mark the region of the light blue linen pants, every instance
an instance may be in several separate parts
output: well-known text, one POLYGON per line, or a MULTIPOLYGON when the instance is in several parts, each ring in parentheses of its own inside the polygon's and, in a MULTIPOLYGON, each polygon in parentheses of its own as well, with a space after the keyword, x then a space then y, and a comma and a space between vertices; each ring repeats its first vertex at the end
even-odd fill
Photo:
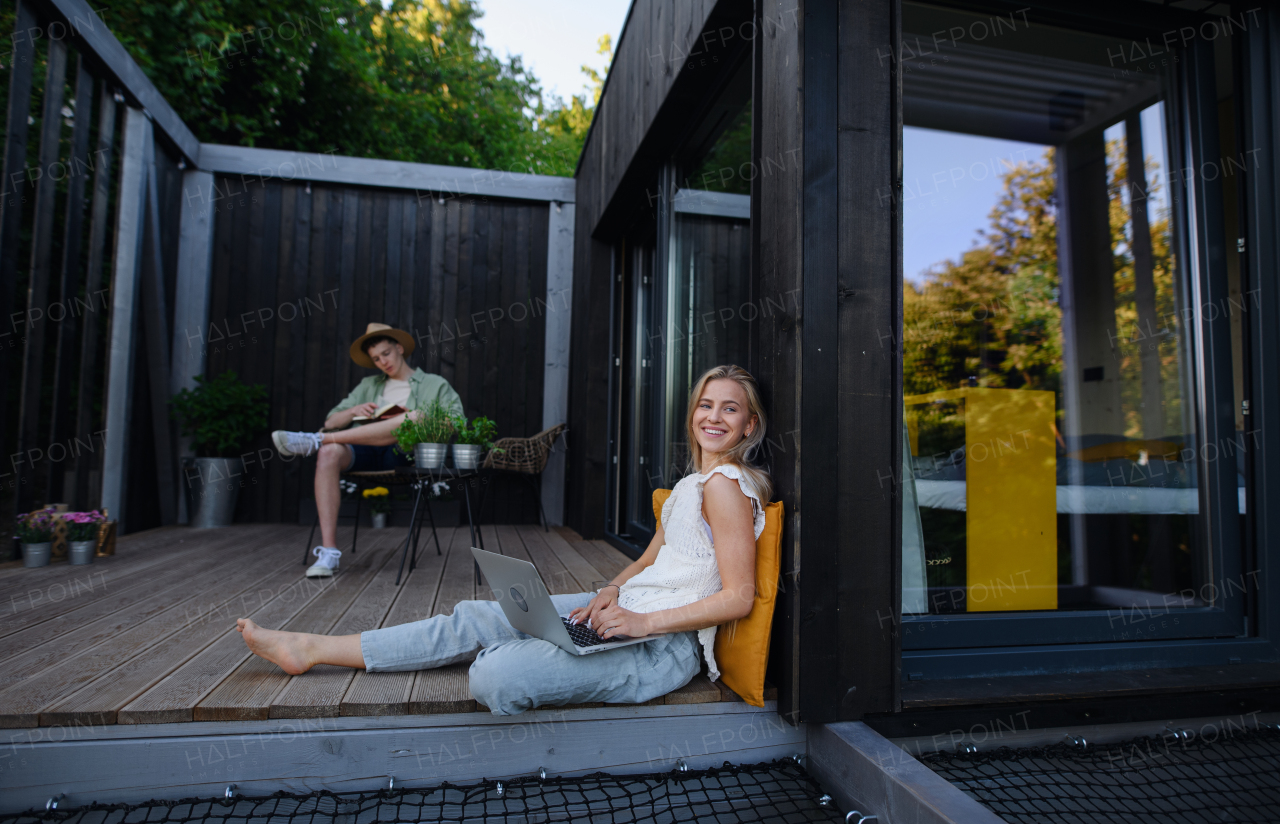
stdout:
MULTIPOLYGON (((496 715, 515 715, 536 707, 591 702, 642 703, 687 684, 701 667, 696 632, 675 633, 641 643, 583 656, 572 655, 553 644, 513 629, 496 601, 463 601, 449 615, 361 633, 361 650, 368 672, 421 670, 474 660, 468 674, 472 696, 496 715)), ((563 616, 589 603, 594 593, 551 596, 558 613, 563 616)))

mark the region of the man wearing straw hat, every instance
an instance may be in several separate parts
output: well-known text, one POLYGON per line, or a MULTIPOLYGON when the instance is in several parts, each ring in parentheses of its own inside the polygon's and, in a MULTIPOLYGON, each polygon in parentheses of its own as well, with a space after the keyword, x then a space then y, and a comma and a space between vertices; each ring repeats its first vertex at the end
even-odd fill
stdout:
POLYGON ((410 461, 395 450, 395 430, 409 412, 365 423, 354 419, 371 417, 378 409, 394 403, 410 411, 425 410, 437 399, 450 414, 463 414, 461 398, 443 377, 410 367, 406 359, 416 348, 412 335, 383 323, 369 323, 365 334, 355 340, 348 350, 353 361, 362 367, 379 369, 381 373, 365 377, 345 399, 330 411, 320 432, 273 431, 273 442, 283 457, 318 455, 315 477, 315 494, 322 544, 312 550, 318 561, 307 570, 307 577, 331 577, 342 553, 336 548, 336 529, 340 499, 339 476, 343 471, 387 471, 410 461))

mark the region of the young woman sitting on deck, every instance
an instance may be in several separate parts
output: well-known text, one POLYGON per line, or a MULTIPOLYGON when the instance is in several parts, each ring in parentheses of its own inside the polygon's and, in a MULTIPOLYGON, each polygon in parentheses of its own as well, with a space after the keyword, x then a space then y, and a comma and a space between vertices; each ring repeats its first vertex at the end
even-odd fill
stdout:
POLYGON ((263 629, 244 617, 236 623, 251 651, 295 675, 319 664, 346 666, 375 672, 428 669, 474 659, 468 675, 473 697, 497 715, 512 715, 540 706, 591 702, 642 703, 687 684, 700 669, 700 648, 713 681, 718 677, 713 648, 716 626, 747 616, 753 604, 756 542, 765 525, 764 505, 771 497, 771 478, 750 462, 765 435, 766 420, 755 379, 738 366, 717 366, 702 375, 691 390, 686 421, 692 472, 676 485, 663 510, 663 518, 643 555, 597 592, 551 596, 559 613, 593 628, 602 638, 658 636, 649 641, 577 657, 546 641, 518 632, 508 623, 497 601, 461 601, 451 615, 345 636, 328 636, 263 629))

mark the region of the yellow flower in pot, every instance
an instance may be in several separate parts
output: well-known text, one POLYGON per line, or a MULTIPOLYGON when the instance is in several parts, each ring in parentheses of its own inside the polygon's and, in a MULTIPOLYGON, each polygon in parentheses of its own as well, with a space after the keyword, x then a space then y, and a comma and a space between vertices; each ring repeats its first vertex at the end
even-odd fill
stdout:
POLYGON ((369 503, 372 515, 373 528, 380 529, 386 527, 387 516, 391 509, 390 493, 386 487, 379 486, 372 488, 365 489, 362 494, 369 503))

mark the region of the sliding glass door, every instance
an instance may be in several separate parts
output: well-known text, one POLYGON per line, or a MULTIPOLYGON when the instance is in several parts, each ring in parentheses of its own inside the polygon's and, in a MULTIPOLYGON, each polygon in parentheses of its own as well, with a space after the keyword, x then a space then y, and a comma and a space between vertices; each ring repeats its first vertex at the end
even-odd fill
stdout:
POLYGON ((655 526, 650 504, 653 489, 671 487, 690 470, 685 424, 688 391, 704 370, 719 364, 750 365, 750 326, 757 316, 750 280, 750 189, 755 167, 751 160, 751 115, 749 72, 744 64, 730 79, 654 182, 652 211, 615 250, 611 432, 611 533, 637 549, 649 541, 655 526))

